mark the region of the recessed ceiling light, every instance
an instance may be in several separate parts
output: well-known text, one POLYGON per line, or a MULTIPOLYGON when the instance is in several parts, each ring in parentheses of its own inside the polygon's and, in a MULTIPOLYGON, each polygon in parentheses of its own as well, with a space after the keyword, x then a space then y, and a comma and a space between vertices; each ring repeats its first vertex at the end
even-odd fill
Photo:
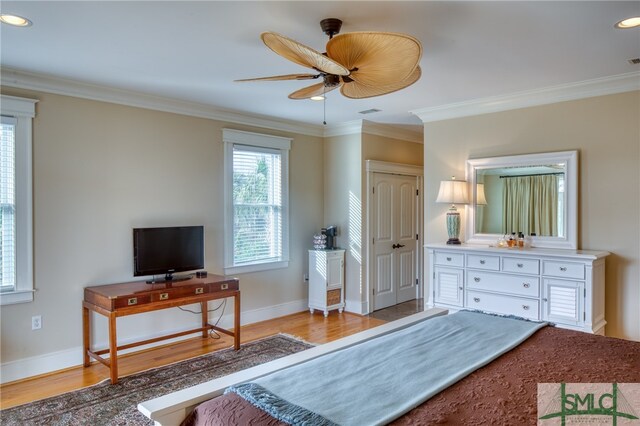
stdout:
POLYGON ((15 26, 22 27, 27 27, 32 25, 31 21, 23 17, 17 15, 7 14, 0 14, 0 22, 15 26))
POLYGON ((310 97, 311 100, 316 101, 321 101, 325 99, 325 97, 323 96, 314 96, 310 97))
POLYGON ((615 27, 621 29, 626 29, 630 28, 639 27, 640 25, 640 16, 636 17, 629 18, 622 20, 615 24, 615 27))

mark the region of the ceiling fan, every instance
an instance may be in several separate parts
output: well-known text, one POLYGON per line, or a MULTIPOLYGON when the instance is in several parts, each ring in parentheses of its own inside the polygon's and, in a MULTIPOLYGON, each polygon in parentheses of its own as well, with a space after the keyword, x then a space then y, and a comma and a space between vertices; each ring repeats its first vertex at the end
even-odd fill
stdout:
POLYGON ((307 99, 317 96, 322 96, 329 91, 339 88, 341 93, 346 97, 354 99, 368 98, 387 94, 403 89, 416 82, 422 76, 419 64, 422 53, 421 43, 415 38, 405 34, 384 32, 357 32, 338 34, 342 25, 341 19, 329 18, 319 22, 323 32, 330 37, 326 47, 326 53, 321 53, 294 40, 274 32, 265 32, 260 35, 265 45, 281 56, 300 65, 313 69, 316 73, 282 75, 267 77, 236 80, 237 82, 258 81, 305 80, 321 79, 321 82, 298 90, 288 96, 292 99, 307 99))

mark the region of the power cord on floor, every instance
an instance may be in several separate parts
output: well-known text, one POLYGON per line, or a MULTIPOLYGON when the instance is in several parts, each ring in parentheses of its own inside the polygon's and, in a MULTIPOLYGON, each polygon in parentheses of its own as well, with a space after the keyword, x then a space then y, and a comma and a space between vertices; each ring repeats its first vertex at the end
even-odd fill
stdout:
MULTIPOLYGON (((222 308, 222 312, 216 321, 213 325, 217 327, 225 312, 227 303, 226 297, 218 306, 214 308, 206 311, 209 313, 214 312, 222 308)), ((219 339, 222 337, 213 329, 209 329, 209 337, 212 339, 219 339)), ((196 311, 185 308, 178 306, 180 310, 194 314, 201 315, 203 311, 196 311)))

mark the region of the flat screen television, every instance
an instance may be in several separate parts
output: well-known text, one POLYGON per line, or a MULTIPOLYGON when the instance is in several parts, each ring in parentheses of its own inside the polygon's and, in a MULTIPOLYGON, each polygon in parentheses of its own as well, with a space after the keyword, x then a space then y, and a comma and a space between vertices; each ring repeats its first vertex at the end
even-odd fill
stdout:
POLYGON ((177 272, 190 271, 204 268, 204 226, 183 226, 179 227, 133 228, 134 276, 147 276, 161 274, 165 275, 164 280, 155 280, 151 282, 170 281, 176 281, 182 279, 188 279, 189 277, 174 278, 173 273, 177 272))

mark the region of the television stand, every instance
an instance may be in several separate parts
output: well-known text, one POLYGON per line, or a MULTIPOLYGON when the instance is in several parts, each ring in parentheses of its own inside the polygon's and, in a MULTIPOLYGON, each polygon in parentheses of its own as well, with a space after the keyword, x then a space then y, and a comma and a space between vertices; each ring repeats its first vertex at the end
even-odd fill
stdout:
POLYGON ((201 333, 203 338, 207 338, 210 329, 234 337, 234 350, 240 350, 240 295, 238 279, 210 274, 204 278, 190 278, 180 282, 173 281, 148 285, 142 281, 88 287, 84 288, 83 315, 83 366, 88 367, 92 358, 108 367, 112 384, 118 383, 118 351, 190 334, 201 333), (117 341, 116 318, 184 305, 200 303, 202 326, 193 329, 118 346, 117 341), (234 327, 232 331, 208 323, 208 301, 227 298, 234 297, 234 327), (91 349, 91 310, 108 318, 109 326, 109 348, 95 351, 91 349), (109 354, 109 359, 102 358, 103 354, 109 354))

